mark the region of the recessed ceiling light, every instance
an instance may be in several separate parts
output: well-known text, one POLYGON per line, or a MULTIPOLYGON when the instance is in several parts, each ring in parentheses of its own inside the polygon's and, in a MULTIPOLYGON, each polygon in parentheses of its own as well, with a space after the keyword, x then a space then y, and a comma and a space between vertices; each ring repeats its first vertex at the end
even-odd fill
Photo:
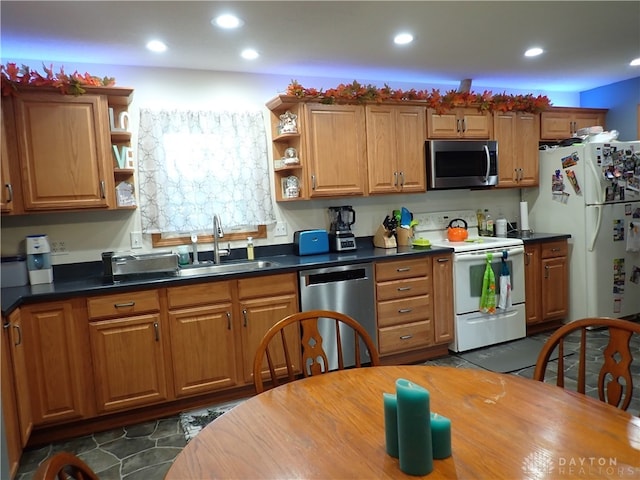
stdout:
POLYGON ((228 29, 233 29, 241 27, 245 23, 241 19, 231 14, 224 14, 216 17, 212 20, 212 24, 213 24, 221 28, 228 29))
POLYGON ((635 59, 630 62, 630 66, 640 66, 640 57, 635 59))
POLYGON ((399 45, 404 45, 412 42, 413 41, 413 37, 414 36, 409 33, 399 33, 401 34, 397 34, 394 38, 394 43, 398 44, 399 45))
POLYGON ((257 51, 253 49, 246 49, 241 52, 242 59, 243 58, 249 60, 253 60, 259 57, 259 55, 257 51))
POLYGON ((538 47, 534 47, 527 50, 524 55, 527 57, 534 57, 539 55, 543 53, 543 49, 538 47))
POLYGON ((153 41, 149 41, 146 45, 147 49, 148 49, 154 52, 159 52, 157 53, 163 52, 167 50, 167 46, 162 41, 156 40, 151 40, 153 41))

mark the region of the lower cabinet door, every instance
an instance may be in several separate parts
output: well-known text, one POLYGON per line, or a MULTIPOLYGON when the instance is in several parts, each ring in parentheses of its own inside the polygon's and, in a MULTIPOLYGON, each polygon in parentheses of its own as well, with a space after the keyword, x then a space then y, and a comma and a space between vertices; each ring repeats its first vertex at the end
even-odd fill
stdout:
POLYGON ((225 304, 202 306, 170 310, 169 315, 169 327, 171 339, 171 356, 173 368, 175 396, 181 397, 214 391, 218 389, 237 385, 237 381, 233 324, 231 314, 233 305, 229 302, 225 304))
POLYGON ((94 322, 90 323, 90 340, 94 372, 97 407, 99 414, 163 401, 167 399, 167 385, 162 337, 165 333, 162 328, 160 314, 148 314, 138 316, 94 322))

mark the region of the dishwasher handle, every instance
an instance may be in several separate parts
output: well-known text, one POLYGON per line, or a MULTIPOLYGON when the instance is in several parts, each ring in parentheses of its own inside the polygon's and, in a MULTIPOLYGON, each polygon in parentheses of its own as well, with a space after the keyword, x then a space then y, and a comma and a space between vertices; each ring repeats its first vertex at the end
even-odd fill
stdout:
POLYGON ((301 277, 303 277, 305 286, 319 285, 328 283, 332 283, 346 281, 351 281, 364 279, 368 279, 367 273, 367 269, 364 267, 341 270, 331 270, 315 273, 306 273, 302 272, 301 277))

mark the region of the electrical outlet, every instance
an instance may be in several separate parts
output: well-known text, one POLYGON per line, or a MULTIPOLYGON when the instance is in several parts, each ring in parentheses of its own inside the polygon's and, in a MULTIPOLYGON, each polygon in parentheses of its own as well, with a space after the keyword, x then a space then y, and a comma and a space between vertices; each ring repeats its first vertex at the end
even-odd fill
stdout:
POLYGON ((65 241, 52 241, 50 242, 51 252, 52 256, 67 255, 70 253, 67 249, 67 245, 65 241))
POLYGON ((287 236, 287 226, 286 222, 277 222, 275 228, 274 232, 274 236, 287 236))
POLYGON ((130 234, 130 238, 131 248, 134 249, 139 249, 143 247, 142 233, 140 232, 131 232, 130 234))

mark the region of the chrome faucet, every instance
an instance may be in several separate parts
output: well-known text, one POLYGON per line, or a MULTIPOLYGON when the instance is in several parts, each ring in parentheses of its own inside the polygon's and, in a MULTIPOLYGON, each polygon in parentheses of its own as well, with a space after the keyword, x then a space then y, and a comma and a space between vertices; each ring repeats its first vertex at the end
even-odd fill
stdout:
POLYGON ((224 234, 218 214, 214 214, 213 219, 213 234, 214 256, 214 264, 220 264, 220 256, 228 256, 230 253, 230 243, 227 249, 219 249, 219 238, 223 238, 224 234))

